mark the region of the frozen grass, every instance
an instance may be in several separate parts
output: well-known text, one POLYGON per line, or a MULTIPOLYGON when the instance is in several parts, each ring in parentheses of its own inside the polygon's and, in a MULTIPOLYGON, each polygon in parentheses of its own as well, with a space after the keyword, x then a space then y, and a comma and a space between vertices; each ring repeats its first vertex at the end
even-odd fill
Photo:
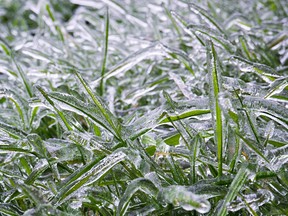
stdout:
POLYGON ((287 19, 288 7, 287 0, 223 1, 159 1, 147 0, 144 6, 142 1, 80 0, 60 1, 2 0, 0 7, 0 164, 0 215, 208 215, 288 215, 288 159, 288 90, 287 19))

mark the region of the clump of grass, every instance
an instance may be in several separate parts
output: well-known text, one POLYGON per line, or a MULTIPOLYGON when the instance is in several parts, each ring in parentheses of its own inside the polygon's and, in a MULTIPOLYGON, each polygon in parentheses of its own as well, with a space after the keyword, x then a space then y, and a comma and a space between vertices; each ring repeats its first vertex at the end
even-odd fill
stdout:
POLYGON ((286 157, 288 144, 287 79, 287 6, 281 1, 251 1, 247 2, 225 1, 211 1, 194 4, 178 1, 159 3, 148 1, 144 8, 138 1, 85 1, 73 0, 69 2, 43 1, 12 1, 4 0, 0 7, 1 20, 0 55, 0 187, 0 215, 205 215, 286 215, 288 211, 287 204, 288 182, 286 157))

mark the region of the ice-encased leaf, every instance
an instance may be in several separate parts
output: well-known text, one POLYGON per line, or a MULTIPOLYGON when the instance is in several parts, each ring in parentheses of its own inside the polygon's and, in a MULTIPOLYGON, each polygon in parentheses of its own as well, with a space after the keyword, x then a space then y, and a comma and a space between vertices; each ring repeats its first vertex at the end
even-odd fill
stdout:
POLYGON ((10 89, 0 89, 0 98, 5 97, 5 98, 9 98, 14 104, 15 105, 18 112, 21 120, 24 127, 25 128, 28 122, 28 119, 25 111, 27 111, 27 101, 26 101, 13 91, 10 89))
POLYGON ((138 51, 132 54, 123 60, 115 66, 108 72, 102 77, 92 82, 91 85, 92 88, 96 87, 101 80, 101 79, 105 79, 105 80, 109 78, 117 75, 127 71, 140 62, 145 59, 149 58, 153 56, 163 56, 167 57, 171 56, 176 58, 176 56, 182 57, 184 59, 188 62, 190 62, 191 61, 187 55, 183 52, 179 50, 175 50, 168 47, 158 42, 159 43, 155 43, 148 47, 138 51))
POLYGON ((120 200, 117 210, 117 215, 120 216, 125 215, 126 212, 129 206, 130 201, 133 195, 139 190, 140 190, 146 193, 149 198, 151 199, 151 197, 156 197, 158 193, 159 189, 155 186, 153 182, 147 179, 143 178, 137 178, 139 179, 134 179, 133 181, 129 183, 121 199, 120 200))
POLYGON ((200 14, 204 17, 217 28, 220 32, 224 33, 223 29, 218 22, 218 21, 215 20, 213 16, 210 15, 208 11, 204 9, 193 3, 189 3, 189 9, 195 13, 196 14, 200 14))
POLYGON ((113 115, 106 107, 102 101, 98 96, 94 94, 91 88, 79 73, 75 70, 73 70, 73 72, 76 76, 84 88, 86 92, 90 97, 95 105, 108 123, 112 130, 109 130, 120 140, 122 140, 122 136, 121 131, 122 128, 119 122, 118 121, 113 115))
POLYGON ((227 206, 230 202, 234 200, 238 193, 241 189, 245 183, 249 176, 251 171, 250 170, 248 166, 247 168, 247 164, 243 164, 237 173, 234 179, 231 184, 230 183, 229 189, 219 209, 216 209, 216 210, 215 214, 218 216, 223 216, 227 215, 227 206))
POLYGON ((103 159, 99 161, 99 159, 98 158, 86 165, 77 170, 64 180, 62 183, 58 193, 53 199, 52 201, 55 205, 59 205, 68 199, 82 187, 88 186, 89 185, 95 182, 104 175, 117 164, 126 159, 126 154, 123 152, 119 150, 111 154, 103 159), (94 177, 91 179, 92 175, 94 177))
MULTIPOLYGON (((102 113, 97 107, 90 104, 85 103, 79 100, 75 97, 71 95, 63 93, 55 92, 49 94, 49 96, 53 99, 57 101, 57 106, 58 106, 62 109, 77 113, 78 114, 89 118, 96 123, 100 125, 112 133, 115 133, 107 121, 106 117, 100 114, 102 114, 102 113)), ((112 115, 108 115, 110 116, 109 118, 114 120, 113 122, 117 121, 116 120, 112 118, 114 117, 112 115)), ((108 113, 110 114, 108 110, 104 111, 108 113)))
POLYGON ((158 196, 158 200, 162 203, 170 203, 174 205, 175 206, 179 206, 186 210, 186 211, 190 211, 195 210, 203 214, 209 212, 211 205, 208 200, 203 197, 203 196, 195 194, 189 191, 186 187, 182 186, 177 186, 173 185, 166 188, 161 189, 158 196))
POLYGON ((259 207, 267 203, 272 200, 273 200, 273 194, 268 190, 264 189, 260 189, 255 193, 242 195, 241 197, 237 197, 237 199, 233 201, 228 204, 227 209, 229 211, 235 212, 240 210, 241 209, 246 207, 249 212, 249 208, 253 208, 253 211, 258 211, 259 207))
POLYGON ((64 129, 66 126, 67 130, 72 130, 72 128, 69 121, 67 119, 64 113, 58 109, 56 104, 51 100, 48 94, 41 86, 37 85, 36 86, 36 87, 41 94, 44 98, 45 101, 46 99, 48 103, 49 103, 59 116, 64 126, 64 129))

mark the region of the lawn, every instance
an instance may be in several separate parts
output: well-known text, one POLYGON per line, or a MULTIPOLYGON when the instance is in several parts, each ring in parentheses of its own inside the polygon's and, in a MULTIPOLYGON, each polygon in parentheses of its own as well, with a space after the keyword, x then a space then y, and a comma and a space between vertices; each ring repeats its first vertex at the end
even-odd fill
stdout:
POLYGON ((227 0, 221 1, 209 0, 144 0, 0 0, 0 215, 23 215, 27 216, 56 215, 90 216, 95 215, 164 215, 213 215, 288 215, 288 4, 287 0, 253 0, 245 1, 227 0))

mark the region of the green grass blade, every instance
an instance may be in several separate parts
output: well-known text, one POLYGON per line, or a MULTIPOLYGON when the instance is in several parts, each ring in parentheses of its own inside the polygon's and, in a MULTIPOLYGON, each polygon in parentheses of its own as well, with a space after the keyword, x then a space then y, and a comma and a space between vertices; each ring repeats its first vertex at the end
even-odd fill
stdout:
POLYGON ((103 176, 104 175, 117 164, 126 159, 126 154, 122 152, 118 151, 111 154, 100 161, 99 160, 98 158, 90 163, 84 166, 75 172, 64 181, 57 195, 53 198, 52 202, 56 205, 60 205, 63 201, 69 198, 69 196, 79 189, 81 187, 86 186, 93 183, 103 176), (90 182, 89 180, 93 175, 93 178, 90 182))
POLYGON ((76 76, 79 80, 94 103, 99 110, 100 112, 109 124, 117 136, 118 139, 121 140, 121 135, 119 126, 116 125, 110 117, 111 115, 111 113, 109 113, 100 100, 93 94, 92 90, 86 82, 79 73, 75 70, 74 71, 74 72, 76 76))
POLYGON ((107 7, 106 17, 105 28, 105 38, 104 53, 102 65, 101 70, 101 78, 102 78, 100 82, 100 96, 102 96, 104 92, 104 74, 106 69, 106 65, 108 49, 109 32, 109 19, 110 21, 109 15, 109 11, 107 7))
POLYGON ((15 59, 13 55, 11 57, 13 61, 16 66, 18 72, 18 76, 20 76, 24 85, 29 96, 32 97, 33 95, 33 93, 31 85, 29 81, 28 80, 27 76, 22 69, 22 68, 15 59))
POLYGON ((59 110, 54 103, 49 97, 49 95, 45 92, 43 88, 38 85, 36 87, 43 96, 53 108, 59 116, 62 121, 66 127, 67 129, 71 131, 72 129, 72 128, 69 123, 64 114, 64 113, 59 110))
POLYGON ((212 115, 213 116, 214 132, 215 142, 217 146, 217 150, 218 170, 218 175, 220 176, 222 175, 223 151, 223 146, 224 134, 222 114, 221 108, 219 102, 219 98, 218 98, 220 91, 221 86, 220 81, 220 77, 221 75, 219 70, 218 69, 217 55, 213 44, 210 40, 207 45, 208 68, 209 73, 210 85, 210 93, 209 98, 210 96, 212 115))
POLYGON ((225 197, 220 209, 217 209, 217 212, 214 212, 218 215, 216 216, 226 216, 227 214, 227 204, 234 200, 234 199, 245 183, 249 175, 250 171, 247 166, 247 165, 244 164, 237 173, 234 179, 229 187, 229 190, 225 197))
POLYGON ((166 117, 165 117, 159 121, 159 124, 167 123, 171 121, 176 121, 188 118, 195 116, 202 115, 210 113, 210 110, 208 109, 200 109, 202 110, 198 109, 200 110, 192 110, 186 111, 180 114, 176 115, 169 115, 170 120, 166 117))

